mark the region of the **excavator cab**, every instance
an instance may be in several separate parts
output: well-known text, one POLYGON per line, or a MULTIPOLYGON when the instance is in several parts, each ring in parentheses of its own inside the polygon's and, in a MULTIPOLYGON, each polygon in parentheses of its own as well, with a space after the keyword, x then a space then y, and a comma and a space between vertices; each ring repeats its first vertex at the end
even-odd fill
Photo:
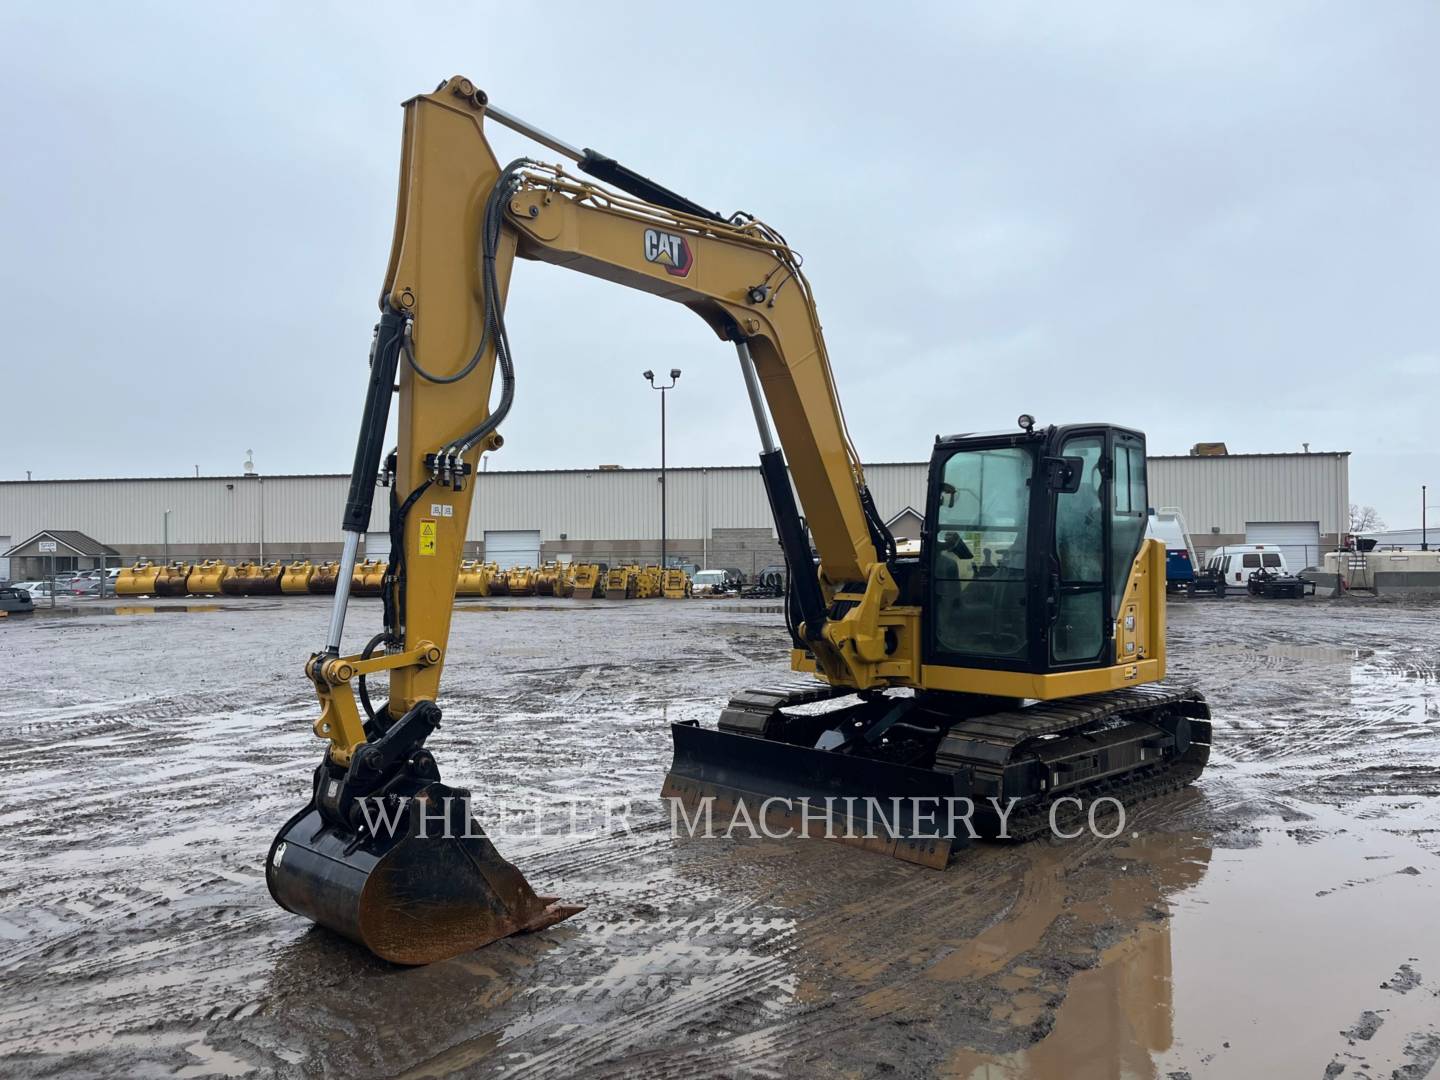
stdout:
POLYGON ((1147 651, 1136 634, 1139 603, 1126 612, 1126 590, 1144 537, 1147 515, 1144 435, 1136 431, 1104 425, 1073 425, 999 434, 953 436, 937 439, 930 465, 925 536, 920 557, 909 570, 925 581, 922 628, 925 664, 948 669, 1044 674, 1104 667, 1138 659, 1147 651))
MULTIPOLYGON (((750 689, 733 696, 713 730, 691 722, 672 725, 675 756, 662 793, 688 808, 733 816, 743 802, 747 818, 786 828, 822 807, 826 835, 927 866, 942 867, 972 839, 982 835, 1021 839, 1044 826, 1055 800, 1095 795, 1140 797, 1194 780, 1209 759, 1209 709, 1196 692, 1155 685, 1164 676, 1164 550, 1144 537, 1148 517, 1144 434, 1108 424, 1038 428, 1024 415, 1018 431, 937 437, 929 469, 925 525, 919 550, 898 551, 886 564, 898 590, 897 609, 918 614, 919 650, 888 686, 856 687, 823 671, 804 592, 817 587, 814 560, 792 557, 787 609, 794 644, 791 666, 823 676, 750 689)), ((852 609, 844 584, 820 616, 834 622, 852 609)), ((898 635, 890 635, 883 647, 900 656, 898 635)))

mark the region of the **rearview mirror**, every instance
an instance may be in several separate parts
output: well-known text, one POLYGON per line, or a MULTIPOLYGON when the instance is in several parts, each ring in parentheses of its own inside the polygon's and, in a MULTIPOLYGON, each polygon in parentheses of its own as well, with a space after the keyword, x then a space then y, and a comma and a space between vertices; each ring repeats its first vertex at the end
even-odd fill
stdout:
POLYGON ((1079 490, 1084 467, 1084 459, 1080 457, 1069 457, 1047 456, 1042 459, 1048 487, 1057 494, 1069 494, 1079 490))

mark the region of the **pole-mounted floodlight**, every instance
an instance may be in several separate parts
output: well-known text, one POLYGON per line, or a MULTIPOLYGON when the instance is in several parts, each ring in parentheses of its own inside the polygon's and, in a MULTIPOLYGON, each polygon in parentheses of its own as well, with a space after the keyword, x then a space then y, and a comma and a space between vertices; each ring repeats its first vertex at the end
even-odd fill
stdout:
POLYGON ((666 391, 673 388, 681 374, 680 368, 672 368, 669 373, 671 382, 665 385, 657 385, 654 380, 654 371, 646 370, 643 374, 652 388, 661 391, 661 475, 660 479, 661 495, 661 569, 665 569, 667 565, 668 534, 667 525, 666 459, 666 391))

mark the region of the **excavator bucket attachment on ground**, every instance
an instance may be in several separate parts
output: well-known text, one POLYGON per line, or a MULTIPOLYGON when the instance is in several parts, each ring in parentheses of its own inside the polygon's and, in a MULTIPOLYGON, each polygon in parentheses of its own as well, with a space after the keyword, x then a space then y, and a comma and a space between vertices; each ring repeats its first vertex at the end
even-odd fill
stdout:
POLYGON ((602 598, 606 595, 605 588, 606 571, 598 564, 579 564, 572 567, 571 576, 571 595, 576 598, 585 599, 602 598))
POLYGON ((221 582, 221 591, 226 595, 239 596, 277 595, 281 593, 284 568, 280 563, 262 564, 247 562, 234 567, 232 573, 221 582))
POLYGON ((436 783, 414 800, 394 834, 361 835, 327 822, 313 804, 290 820, 277 836, 267 860, 266 875, 271 895, 282 907, 359 942, 382 959, 401 965, 422 965, 453 957, 513 934, 544 929, 583 909, 536 893, 518 869, 502 857, 474 820, 454 821, 456 828, 444 830, 437 809, 425 810, 427 804, 460 794, 436 783))
POLYGON ((387 567, 387 562, 367 560, 355 566, 352 578, 351 595, 363 597, 376 597, 382 595, 382 586, 387 567))
POLYGON ((530 596, 536 594, 537 577, 534 569, 527 567, 518 567, 509 569, 507 576, 508 594, 514 596, 530 596))
POLYGON ((332 561, 322 563, 316 566, 307 583, 307 591, 311 594, 330 595, 335 593, 339 569, 339 564, 332 561))
POLYGON ((266 881, 273 897, 279 905, 360 943, 381 958, 397 964, 420 965, 451 958, 512 934, 544 929, 584 909, 537 894, 518 869, 502 857, 469 811, 469 792, 442 784, 433 757, 421 744, 440 718, 434 703, 424 702, 361 752, 347 770, 323 762, 316 771, 311 802, 284 825, 273 841, 266 862, 266 881))
POLYGON ((189 564, 174 562, 160 569, 154 583, 154 595, 167 597, 184 596, 188 594, 188 577, 192 568, 189 564))
POLYGON ((231 565, 217 560, 205 560, 193 567, 187 577, 187 591, 193 595, 221 595, 223 585, 234 569, 231 565))
POLYGON ((606 573, 603 594, 607 599, 618 600, 630 599, 635 596, 637 575, 637 568, 632 566, 613 567, 606 573))
POLYGON ((123 567, 115 582, 115 592, 117 596, 148 596, 155 595, 155 583, 164 567, 145 561, 137 561, 132 567, 123 567))
POLYGON ((315 571, 315 567, 311 561, 293 561, 285 567, 281 578, 280 585, 281 592, 285 594, 305 594, 309 592, 309 585, 315 571))
POLYGON ((457 576, 456 589, 456 596, 486 597, 491 594, 492 567, 477 560, 465 560, 457 576))

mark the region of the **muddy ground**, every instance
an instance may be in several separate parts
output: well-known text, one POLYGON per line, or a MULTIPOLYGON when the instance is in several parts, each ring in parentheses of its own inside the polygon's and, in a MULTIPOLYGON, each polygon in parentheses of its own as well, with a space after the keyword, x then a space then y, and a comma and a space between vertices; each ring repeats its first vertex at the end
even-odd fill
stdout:
MULTIPOLYGON (((561 926, 424 969, 395 969, 272 905, 261 866, 273 832, 304 800, 320 746, 308 729, 316 708, 299 669, 327 621, 324 601, 298 597, 113 614, 109 604, 0 622, 0 1069, 6 1076, 505 1076, 1384 1077, 1421 1078, 1440 1057, 1440 609, 1368 602, 1179 602, 1171 605, 1171 675, 1207 693, 1217 716, 1212 764, 1196 788, 1143 805, 1119 838, 972 848, 947 873, 918 868, 821 841, 673 840, 656 794, 669 761, 667 719, 713 719, 729 692, 784 670, 779 616, 738 602, 475 601, 458 610, 445 688, 446 724, 431 741, 447 777, 500 807, 601 795, 636 800, 629 816, 578 840, 539 833, 516 817, 498 843, 539 888, 589 906, 561 926)), ((357 640, 379 619, 371 601, 351 615, 357 640)))

